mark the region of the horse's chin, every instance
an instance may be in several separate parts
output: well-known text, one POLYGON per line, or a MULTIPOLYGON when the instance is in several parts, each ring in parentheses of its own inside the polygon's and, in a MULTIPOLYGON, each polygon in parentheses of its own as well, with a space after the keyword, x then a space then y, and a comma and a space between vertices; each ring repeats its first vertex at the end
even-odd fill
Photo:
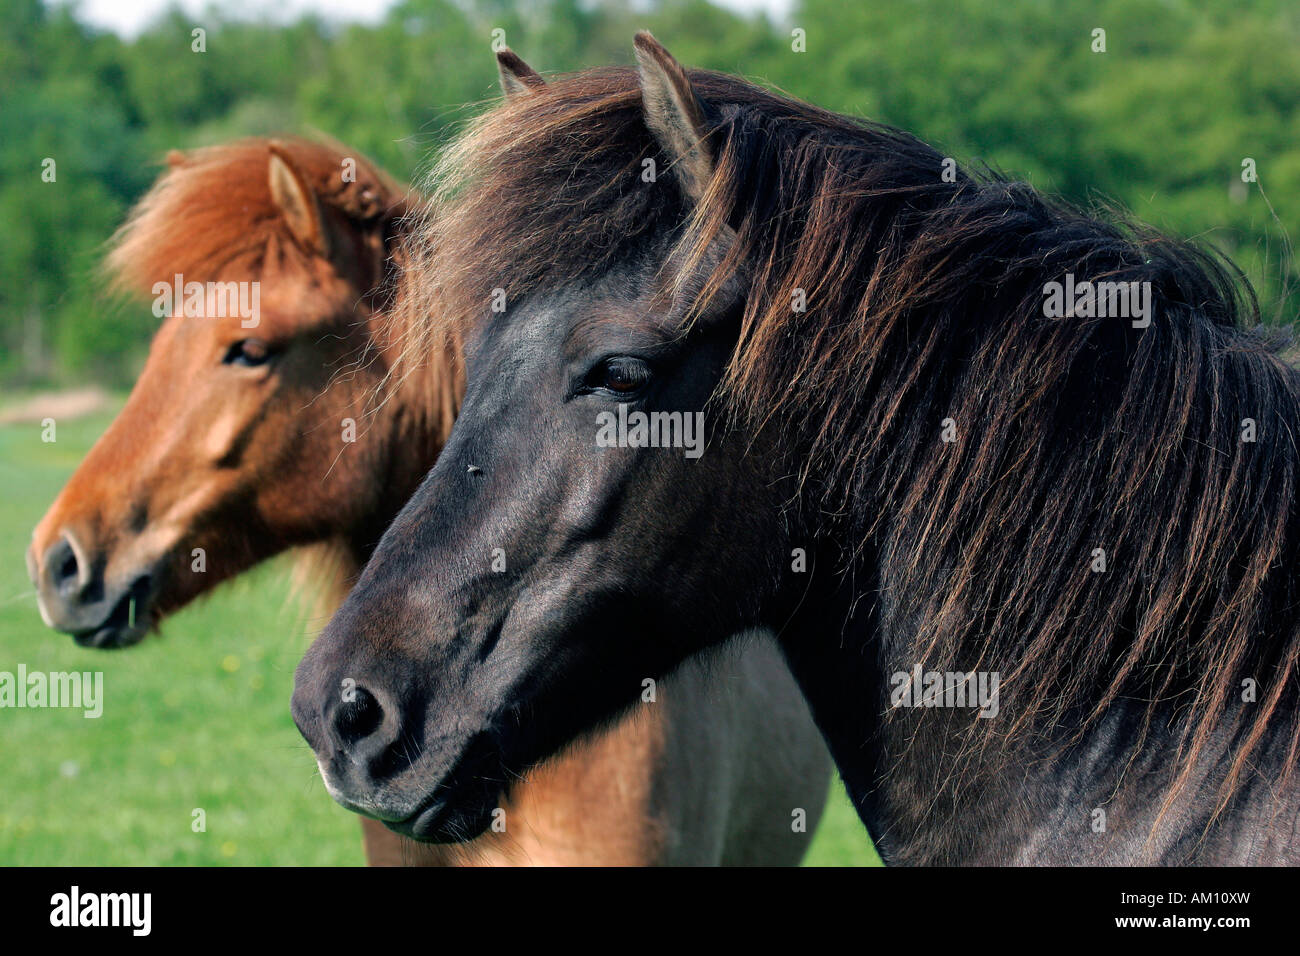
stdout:
POLYGON ((499 818, 510 791, 509 782, 521 776, 507 771, 500 759, 500 742, 486 733, 475 738, 449 773, 427 793, 414 812, 402 819, 381 819, 393 831, 420 842, 441 844, 466 843, 481 836, 498 821, 508 828, 512 820, 499 818))
POLYGON ((155 607, 154 595, 149 586, 149 579, 146 575, 124 594, 107 618, 97 627, 71 633, 78 646, 100 649, 123 649, 139 643, 158 622, 158 613, 155 607))
POLYGON ((72 635, 75 643, 82 647, 111 650, 124 649, 139 643, 147 634, 150 628, 148 625, 125 626, 121 627, 111 625, 107 625, 95 630, 72 635))
POLYGON ((411 817, 401 821, 384 821, 387 827, 397 833, 423 843, 440 844, 452 844, 469 842, 487 832, 492 824, 497 803, 487 804, 478 802, 474 804, 450 803, 444 799, 438 799, 426 806, 411 817))

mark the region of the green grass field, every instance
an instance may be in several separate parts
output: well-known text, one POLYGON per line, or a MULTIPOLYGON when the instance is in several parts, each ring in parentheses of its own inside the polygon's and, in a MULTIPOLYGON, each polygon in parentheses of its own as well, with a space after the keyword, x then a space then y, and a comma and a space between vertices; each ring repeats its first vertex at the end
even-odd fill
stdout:
MULTIPOLYGON (((101 718, 87 719, 80 710, 0 708, 0 865, 360 865, 364 862, 356 818, 326 796, 313 759, 288 715, 293 673, 313 625, 290 602, 285 563, 276 561, 236 580, 166 623, 162 633, 125 652, 85 650, 43 626, 23 558, 34 526, 111 416, 106 413, 58 424, 57 442, 43 443, 38 424, 0 427, 0 671, 103 671, 105 705, 101 718), (192 830, 195 809, 206 815, 206 831, 192 830)), ((837 781, 807 864, 860 865, 880 862, 837 781)))

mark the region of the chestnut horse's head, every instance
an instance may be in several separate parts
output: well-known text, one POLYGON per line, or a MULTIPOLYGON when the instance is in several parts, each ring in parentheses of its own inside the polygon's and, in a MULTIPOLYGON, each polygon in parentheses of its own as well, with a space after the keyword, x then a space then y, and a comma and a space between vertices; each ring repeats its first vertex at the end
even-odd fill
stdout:
POLYGON ((92 647, 126 646, 140 639, 162 616, 264 558, 287 547, 345 533, 374 513, 384 450, 367 433, 364 402, 384 371, 381 317, 389 283, 391 246, 406 194, 367 162, 341 148, 298 141, 249 140, 168 157, 170 168, 144 198, 117 237, 107 265, 121 290, 153 294, 155 311, 163 318, 142 373, 121 413, 92 449, 35 530, 27 559, 45 623, 92 647))

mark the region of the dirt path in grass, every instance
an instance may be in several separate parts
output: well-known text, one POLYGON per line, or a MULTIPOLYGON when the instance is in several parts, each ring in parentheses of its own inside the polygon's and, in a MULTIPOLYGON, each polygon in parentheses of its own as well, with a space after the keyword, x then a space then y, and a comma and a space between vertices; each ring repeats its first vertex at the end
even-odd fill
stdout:
POLYGON ((17 401, 0 406, 0 425, 8 425, 40 422, 46 418, 51 418, 58 422, 73 420, 99 411, 107 404, 109 397, 107 392, 96 386, 65 390, 36 393, 17 401))

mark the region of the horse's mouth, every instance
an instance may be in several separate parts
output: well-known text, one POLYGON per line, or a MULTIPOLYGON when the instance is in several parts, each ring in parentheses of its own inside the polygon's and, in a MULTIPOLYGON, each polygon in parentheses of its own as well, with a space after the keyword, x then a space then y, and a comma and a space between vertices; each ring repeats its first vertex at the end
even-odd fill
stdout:
POLYGON ((405 820, 384 822, 386 826, 395 832, 420 842, 441 844, 467 842, 476 838, 486 832, 493 822, 496 806, 485 804, 474 806, 458 803, 449 803, 444 796, 434 797, 419 811, 405 820))
POLYGON ((72 633, 73 639, 79 646, 102 649, 122 649, 138 643, 148 632, 153 625, 152 590, 149 576, 139 579, 125 592, 104 621, 95 627, 72 633))
MULTIPOLYGON (((415 811, 404 819, 383 821, 389 829, 418 841, 429 843, 458 843, 471 841, 486 832, 498 819, 499 806, 507 790, 498 754, 495 749, 474 747, 462 757, 442 782, 436 786, 415 811)), ((508 828, 510 820, 503 820, 504 825, 508 828)))

